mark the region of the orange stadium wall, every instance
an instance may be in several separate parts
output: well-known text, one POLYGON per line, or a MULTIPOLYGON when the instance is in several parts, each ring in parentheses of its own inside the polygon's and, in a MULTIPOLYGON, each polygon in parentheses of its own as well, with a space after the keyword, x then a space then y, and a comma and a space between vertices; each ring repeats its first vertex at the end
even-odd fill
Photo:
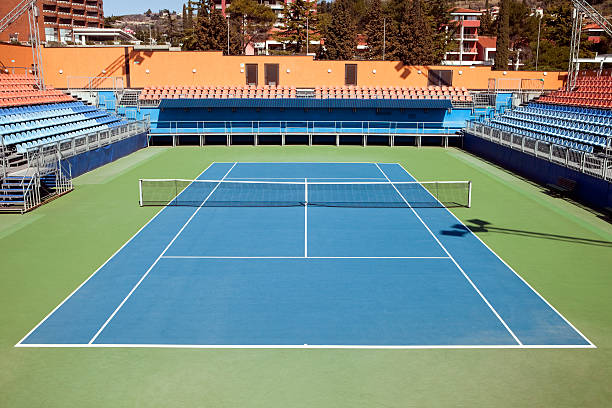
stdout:
MULTIPOLYGON (((529 84, 538 84, 542 81, 546 90, 553 90, 562 87, 567 74, 563 72, 507 71, 492 71, 490 67, 453 67, 449 66, 431 67, 406 66, 396 61, 315 61, 311 56, 223 56, 221 52, 197 52, 137 51, 130 47, 67 47, 63 48, 47 48, 43 50, 44 71, 46 83, 57 88, 67 88, 69 77, 74 88, 79 81, 75 77, 121 77, 125 87, 138 88, 171 85, 175 86, 216 85, 241 86, 246 84, 244 64, 258 64, 258 76, 260 85, 264 83, 264 64, 279 64, 279 84, 300 87, 329 86, 341 86, 345 84, 345 63, 357 64, 358 86, 392 86, 419 87, 428 86, 428 69, 453 70, 453 86, 471 89, 488 89, 490 79, 497 79, 501 88, 517 88, 518 79, 529 80, 529 84)), ((30 66, 32 61, 30 48, 0 43, 0 63, 4 66, 30 66)), ((106 82, 98 81, 99 86, 106 82)))

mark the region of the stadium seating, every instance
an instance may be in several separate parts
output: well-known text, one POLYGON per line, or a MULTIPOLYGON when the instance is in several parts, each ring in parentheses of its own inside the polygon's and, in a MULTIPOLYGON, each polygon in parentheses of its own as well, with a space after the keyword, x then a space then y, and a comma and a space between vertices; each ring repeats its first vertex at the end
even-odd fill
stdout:
POLYGON ((0 108, 61 102, 66 102, 75 100, 71 96, 67 95, 60 91, 49 88, 46 90, 38 90, 36 87, 36 82, 35 78, 31 76, 0 74, 0 108))
MULTIPOLYGON (((207 99, 247 98, 252 99, 298 98, 297 87, 283 86, 209 86, 183 87, 165 86, 145 88, 139 96, 139 101, 146 103, 166 99, 207 99)), ((314 90, 314 97, 318 99, 327 99, 331 98, 340 99, 438 99, 467 102, 471 102, 472 98, 470 93, 467 89, 442 86, 432 86, 423 88, 403 87, 382 87, 338 86, 334 87, 316 86, 314 90)))
POLYGON ((127 121, 121 119, 116 116, 79 102, 70 102, 68 103, 28 106, 13 108, 0 108, 0 134, 6 147, 19 153, 24 153, 28 148, 43 144, 55 142, 66 139, 127 124, 127 121))
POLYGON ((127 124, 127 122, 114 115, 77 101, 70 96, 58 90, 49 89, 45 90, 37 89, 36 80, 33 76, 0 74, 0 133, 4 146, 10 150, 19 153, 24 153, 27 149, 38 145, 55 142, 66 139, 127 124))
POLYGON ((612 137, 612 110, 547 104, 543 103, 532 103, 527 106, 508 111, 501 115, 483 122, 488 125, 509 132, 578 150, 591 153, 606 148, 607 138, 612 137))
POLYGON ((576 106, 612 109, 612 76, 608 75, 597 76, 590 74, 583 74, 577 78, 576 88, 572 91, 559 90, 548 95, 543 96, 539 98, 539 102, 561 105, 565 105, 576 106))

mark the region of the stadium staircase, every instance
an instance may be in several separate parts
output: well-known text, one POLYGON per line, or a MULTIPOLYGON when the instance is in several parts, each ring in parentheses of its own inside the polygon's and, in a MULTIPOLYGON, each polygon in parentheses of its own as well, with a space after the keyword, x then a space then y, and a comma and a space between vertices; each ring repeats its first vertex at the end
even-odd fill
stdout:
POLYGON ((138 106, 140 91, 136 90, 124 90, 120 98, 119 103, 120 106, 131 107, 136 107, 138 106))
POLYGON ((72 191, 73 187, 69 169, 64 168, 59 158, 57 162, 47 163, 45 165, 29 166, 22 170, 16 171, 0 178, 0 213, 24 213, 33 209, 53 199, 72 191))

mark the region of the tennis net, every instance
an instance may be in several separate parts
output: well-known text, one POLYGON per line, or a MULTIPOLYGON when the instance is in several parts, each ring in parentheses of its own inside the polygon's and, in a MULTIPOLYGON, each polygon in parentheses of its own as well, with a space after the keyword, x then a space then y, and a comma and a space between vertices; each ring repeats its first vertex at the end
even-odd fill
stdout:
POLYGON ((243 207, 274 207, 311 206, 379 208, 426 208, 471 207, 471 182, 467 181, 399 182, 313 182, 307 181, 293 182, 242 181, 226 180, 142 179, 140 183, 140 206, 243 207))

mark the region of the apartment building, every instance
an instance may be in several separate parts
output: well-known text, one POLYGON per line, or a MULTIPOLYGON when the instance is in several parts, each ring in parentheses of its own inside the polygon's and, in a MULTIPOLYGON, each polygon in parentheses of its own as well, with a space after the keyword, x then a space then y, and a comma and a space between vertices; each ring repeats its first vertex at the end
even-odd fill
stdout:
MULTIPOLYGON (((103 0, 37 0, 39 19, 40 37, 42 42, 75 42, 73 28, 102 28, 104 24, 103 0)), ((21 18, 11 25, 7 30, 0 34, 0 41, 8 41, 27 42, 29 38, 29 27, 27 14, 24 14, 21 18)), ((5 15, 21 2, 21 0, 0 0, 0 16, 5 15)))
POLYGON ((454 49, 446 53, 443 62, 446 65, 485 65, 490 63, 491 55, 496 51, 490 47, 490 40, 485 41, 486 45, 484 48, 479 36, 480 18, 483 14, 481 11, 462 8, 456 8, 451 11, 451 21, 448 27, 449 32, 452 32, 452 41, 456 43, 454 49))

